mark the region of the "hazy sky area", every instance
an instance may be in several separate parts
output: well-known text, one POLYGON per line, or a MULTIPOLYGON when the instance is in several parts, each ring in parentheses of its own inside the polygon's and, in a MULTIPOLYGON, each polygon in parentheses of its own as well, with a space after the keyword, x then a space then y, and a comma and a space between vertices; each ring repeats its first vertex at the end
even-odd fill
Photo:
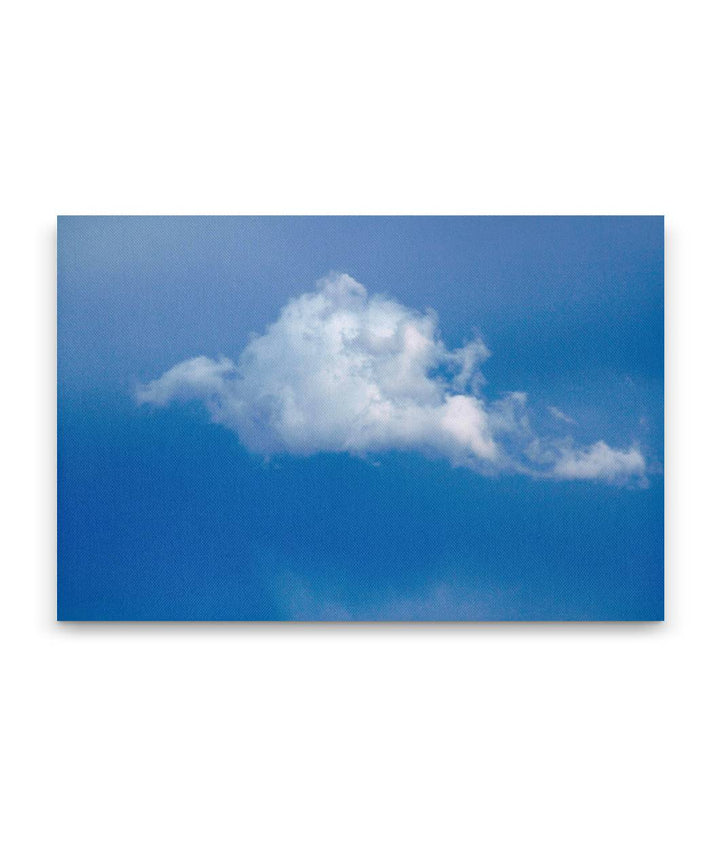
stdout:
POLYGON ((471 218, 225 218, 61 217, 58 222, 59 616, 70 619, 657 619, 663 614, 663 224, 659 217, 471 218))

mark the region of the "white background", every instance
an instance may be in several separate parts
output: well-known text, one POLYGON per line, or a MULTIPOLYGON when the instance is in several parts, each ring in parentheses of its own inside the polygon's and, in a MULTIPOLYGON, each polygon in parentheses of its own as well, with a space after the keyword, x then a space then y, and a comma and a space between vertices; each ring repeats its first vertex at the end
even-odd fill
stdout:
POLYGON ((74 2, 9 4, 3 13, 1 182, 3 446, 2 661, 0 846, 7 854, 609 854, 717 853, 718 675, 717 327, 718 323, 718 23, 710 2, 360 3, 74 2), (58 213, 251 213, 665 213, 667 230, 667 622, 655 625, 355 626, 76 626, 55 624, 54 216, 58 213))

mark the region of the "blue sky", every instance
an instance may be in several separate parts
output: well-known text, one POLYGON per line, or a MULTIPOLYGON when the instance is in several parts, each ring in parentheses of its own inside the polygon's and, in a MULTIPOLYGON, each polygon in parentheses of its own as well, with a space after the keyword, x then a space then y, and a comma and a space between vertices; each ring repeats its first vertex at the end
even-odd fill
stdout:
POLYGON ((61 217, 58 222, 58 550, 58 615, 67 619, 657 619, 663 612, 663 218, 125 218, 61 217), (361 326, 342 387, 308 401, 329 366, 340 366, 337 352, 297 350, 318 318, 361 326), (421 331, 430 350, 406 372, 409 344, 389 353, 367 337, 389 318, 404 330, 421 331), (358 423, 353 402, 369 383, 384 390, 380 416, 358 423), (505 423, 511 393, 525 396, 505 423), (466 379, 459 364, 473 364, 466 379))

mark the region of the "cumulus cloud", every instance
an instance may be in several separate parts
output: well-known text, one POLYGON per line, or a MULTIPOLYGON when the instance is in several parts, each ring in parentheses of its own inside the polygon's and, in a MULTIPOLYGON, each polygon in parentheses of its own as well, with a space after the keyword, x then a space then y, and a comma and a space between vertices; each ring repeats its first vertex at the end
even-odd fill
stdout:
POLYGON ((479 335, 460 348, 448 349, 439 336, 437 317, 433 311, 418 312, 382 295, 369 295, 364 287, 346 274, 334 274, 318 282, 315 290, 289 301, 263 335, 252 338, 236 362, 225 357, 214 360, 203 355, 181 362, 156 379, 136 389, 137 402, 163 406, 175 401, 201 400, 213 421, 234 431, 249 450, 268 456, 281 452, 307 456, 319 452, 347 452, 360 455, 391 450, 414 450, 483 472, 520 472, 557 479, 598 479, 610 482, 636 481, 644 476, 645 461, 638 449, 614 450, 601 441, 588 448, 577 446, 568 437, 560 441, 540 439, 531 428, 526 393, 513 392, 491 402, 482 395, 484 380, 480 368, 490 353, 479 335))

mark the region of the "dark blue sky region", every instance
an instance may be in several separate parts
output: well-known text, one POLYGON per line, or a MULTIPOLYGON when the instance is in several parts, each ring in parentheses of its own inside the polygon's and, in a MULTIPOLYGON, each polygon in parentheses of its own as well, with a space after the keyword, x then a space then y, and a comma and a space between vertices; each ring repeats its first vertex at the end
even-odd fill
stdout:
POLYGON ((425 218, 228 218, 60 217, 58 223, 58 614, 61 619, 215 620, 346 619, 659 619, 663 616, 663 218, 425 218), (485 475, 413 452, 389 451, 367 459, 326 452, 306 457, 283 453, 266 460, 245 450, 233 432, 212 422, 197 402, 158 408, 135 404, 134 389, 182 361, 200 355, 238 357, 253 333, 263 333, 289 299, 310 290, 329 270, 347 273, 373 293, 384 293, 417 310, 435 309, 444 342, 456 348, 479 332, 493 354, 482 367, 489 399, 513 390, 525 390, 537 425, 543 426, 550 405, 571 416, 576 441, 640 448, 648 465, 647 487, 534 478, 517 474, 485 475))

